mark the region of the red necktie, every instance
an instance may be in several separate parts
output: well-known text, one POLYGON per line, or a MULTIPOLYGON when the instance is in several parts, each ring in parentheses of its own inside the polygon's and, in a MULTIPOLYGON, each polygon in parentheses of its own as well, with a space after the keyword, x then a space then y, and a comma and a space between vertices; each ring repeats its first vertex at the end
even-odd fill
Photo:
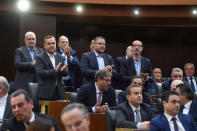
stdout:
POLYGON ((100 94, 98 96, 97 103, 100 107, 102 100, 102 92, 97 93, 100 94))

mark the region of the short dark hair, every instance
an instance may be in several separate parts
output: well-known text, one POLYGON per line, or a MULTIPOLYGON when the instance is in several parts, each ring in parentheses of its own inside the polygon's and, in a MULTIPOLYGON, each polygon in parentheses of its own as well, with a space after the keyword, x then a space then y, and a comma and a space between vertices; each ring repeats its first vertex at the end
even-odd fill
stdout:
POLYGON ((171 95, 175 95, 179 96, 177 92, 173 91, 168 91, 164 92, 162 100, 168 102, 169 98, 171 95))
POLYGON ((194 99, 194 94, 189 84, 183 83, 182 84, 178 84, 176 87, 180 89, 180 95, 185 95, 187 99, 192 100, 194 99))
POLYGON ((53 126, 55 129, 55 124, 50 120, 48 119, 36 118, 35 121, 34 121, 28 125, 27 131, 50 131, 50 130, 53 126))
POLYGON ((131 94, 130 89, 136 87, 142 88, 141 87, 141 85, 137 84, 131 84, 126 88, 125 92, 126 90, 126 95, 130 95, 131 94))
POLYGON ((30 102, 30 100, 32 100, 31 96, 30 95, 26 90, 22 89, 19 89, 15 91, 11 94, 10 98, 12 98, 18 96, 22 94, 25 96, 25 100, 28 102, 30 102))
POLYGON ((104 39, 104 40, 106 39, 102 36, 98 36, 94 38, 94 42, 95 42, 99 39, 104 39))
POLYGON ((72 103, 64 107, 62 111, 61 112, 61 117, 64 113, 76 108, 80 110, 82 114, 83 118, 84 118, 88 115, 88 111, 87 107, 80 103, 72 103))
POLYGON ((95 73, 95 75, 94 79, 97 83, 98 78, 103 79, 105 78, 103 77, 112 77, 112 73, 110 71, 103 69, 98 71, 95 73))
POLYGON ((45 41, 48 39, 53 38, 55 39, 55 37, 51 35, 46 35, 44 38, 43 42, 45 45, 45 41))
POLYGON ((136 75, 132 77, 131 82, 132 84, 133 82, 133 80, 138 78, 142 80, 142 86, 144 86, 145 82, 144 78, 139 75, 136 75))

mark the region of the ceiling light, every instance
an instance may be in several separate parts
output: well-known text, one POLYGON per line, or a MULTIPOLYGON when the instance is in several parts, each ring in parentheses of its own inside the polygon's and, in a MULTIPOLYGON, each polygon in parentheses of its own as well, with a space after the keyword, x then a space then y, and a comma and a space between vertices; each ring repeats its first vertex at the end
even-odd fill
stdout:
POLYGON ((79 5, 76 6, 76 11, 78 12, 82 12, 83 10, 83 6, 79 5))
POLYGON ((192 12, 193 15, 197 15, 197 10, 195 9, 193 9, 192 12))
POLYGON ((19 0, 17 4, 19 10, 23 11, 27 11, 30 7, 30 2, 27 0, 19 0))
POLYGON ((135 15, 139 15, 140 14, 140 10, 138 9, 134 9, 133 12, 135 15))

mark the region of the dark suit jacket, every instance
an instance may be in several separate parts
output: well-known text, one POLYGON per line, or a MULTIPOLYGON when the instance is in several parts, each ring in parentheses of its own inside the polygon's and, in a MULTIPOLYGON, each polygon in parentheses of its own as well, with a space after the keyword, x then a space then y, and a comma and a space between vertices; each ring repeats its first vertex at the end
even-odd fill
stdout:
MULTIPOLYGON (((158 116, 152 120, 151 119, 150 127, 150 131, 171 131, 170 128, 169 124, 166 117, 165 116, 163 112, 162 114, 158 116)), ((179 112, 178 117, 182 124, 185 129, 185 131, 197 131, 197 129, 195 125, 195 123, 191 116, 180 113, 179 112)))
MULTIPOLYGON (((190 83, 187 78, 188 77, 183 77, 184 82, 185 80, 190 86, 189 82, 190 83)), ((197 85, 197 78, 195 76, 194 79, 197 85)), ((193 90, 193 89, 192 88, 192 90, 193 90)), ((195 92, 196 92, 196 91, 195 90, 195 92)))
MULTIPOLYGON (((24 47, 17 48, 15 51, 15 55, 14 60, 16 71, 15 77, 14 86, 13 85, 14 90, 19 89, 24 89, 28 91, 28 83, 32 82, 36 82, 37 80, 36 78, 35 67, 32 66, 32 61, 33 61, 29 52, 26 46, 22 46, 24 47)), ((36 47, 35 46, 35 51, 34 56, 35 54, 34 58, 39 55, 42 54, 43 50, 43 49, 36 47)))
MULTIPOLYGON (((117 108, 116 123, 116 127, 119 128, 137 128, 136 125, 137 125, 136 121, 135 123, 134 112, 128 102, 124 102, 124 103, 119 104, 117 108)), ((145 121, 150 121, 155 115, 153 114, 151 109, 150 106, 144 103, 140 105, 140 111, 142 122, 145 121)))
POLYGON ((117 57, 114 62, 115 69, 117 73, 117 75, 116 76, 112 78, 112 87, 116 89, 123 90, 127 89, 126 88, 126 86, 124 82, 124 81, 121 80, 120 73, 119 75, 121 64, 124 63, 122 62, 126 60, 126 56, 122 56, 124 57, 117 57))
MULTIPOLYGON (((83 77, 83 84, 90 82, 92 82, 94 78, 94 76, 97 70, 98 72, 99 68, 96 56, 93 50, 92 52, 84 53, 81 58, 81 69, 83 77)), ((113 60, 111 56, 105 53, 102 54, 104 60, 105 66, 109 65, 113 65, 114 64, 113 60)), ((112 73, 116 72, 115 69, 112 73)))
MULTIPOLYGON (((71 52, 70 53, 73 58, 71 62, 69 58, 67 61, 68 63, 68 69, 72 84, 72 85, 74 88, 74 89, 78 88, 76 86, 77 83, 76 82, 76 75, 75 75, 77 70, 75 69, 78 68, 79 68, 80 64, 78 59, 77 54, 75 50, 71 50, 71 52)), ((60 48, 57 47, 56 52, 57 53, 61 55, 62 55, 63 52, 61 52, 60 48)))
MULTIPOLYGON (((25 131, 26 129, 24 123, 19 121, 14 117, 10 119, 6 121, 5 120, 2 126, 2 130, 5 131, 5 130, 8 131, 6 130, 13 131, 25 131)), ((60 129, 55 120, 54 117, 47 115, 42 114, 34 113, 35 115, 35 119, 38 118, 47 119, 51 120, 54 124, 55 127, 55 131, 60 131, 60 129)))
MULTIPOLYGON (((96 104, 97 100, 96 90, 95 83, 88 83, 83 85, 82 85, 79 90, 77 98, 77 101, 80 103, 82 103, 88 107, 89 112, 92 112, 92 107, 96 104)), ((105 105, 103 104, 108 103, 109 107, 114 107, 118 104, 116 104, 115 91, 112 87, 109 87, 108 91, 103 91, 102 101, 101 105, 105 105)))
MULTIPOLYGON (((133 57, 132 57, 128 59, 121 64, 120 72, 121 78, 126 84, 127 87, 130 83, 133 76, 136 75, 136 71, 134 63, 134 61, 133 57)), ((141 73, 145 73, 152 74, 152 67, 149 59, 144 57, 141 57, 141 73)))
MULTIPOLYGON (((37 95, 38 99, 41 99, 50 100, 53 98, 56 88, 57 87, 60 97, 59 99, 63 99, 64 97, 64 89, 62 81, 62 75, 67 75, 67 71, 63 72, 63 73, 59 71, 57 72, 56 72, 48 55, 46 52, 43 52, 43 54, 37 57, 36 58, 36 72, 38 76, 38 88, 37 95)), ((60 68, 64 65, 64 59, 61 55, 57 54, 55 56, 55 63, 56 67, 59 63, 60 62, 62 62, 62 64, 60 68)))
POLYGON ((4 113, 3 120, 6 120, 12 117, 13 117, 13 115, 10 103, 10 96, 8 95, 6 103, 5 112, 4 113))

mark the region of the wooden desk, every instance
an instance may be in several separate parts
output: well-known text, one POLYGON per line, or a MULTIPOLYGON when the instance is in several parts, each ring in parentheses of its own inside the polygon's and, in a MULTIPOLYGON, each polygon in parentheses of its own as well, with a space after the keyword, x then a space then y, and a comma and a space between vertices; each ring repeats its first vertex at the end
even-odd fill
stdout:
POLYGON ((64 131, 65 128, 62 123, 60 117, 61 110, 68 104, 71 102, 61 101, 39 101, 39 103, 41 106, 41 114, 47 114, 55 117, 57 123, 60 127, 62 131, 64 131))
POLYGON ((136 129, 132 129, 120 128, 116 128, 116 130, 114 131, 148 131, 150 130, 146 130, 136 129))
MULTIPOLYGON (((41 113, 43 114, 47 114, 55 117, 57 123, 60 127, 62 130, 63 131, 65 130, 64 126, 62 124, 60 117, 61 110, 68 104, 71 102, 61 101, 39 101, 39 103, 41 106, 41 113)), ((107 125, 106 118, 104 113, 91 113, 89 114, 90 120, 90 131, 107 131, 107 125)))

